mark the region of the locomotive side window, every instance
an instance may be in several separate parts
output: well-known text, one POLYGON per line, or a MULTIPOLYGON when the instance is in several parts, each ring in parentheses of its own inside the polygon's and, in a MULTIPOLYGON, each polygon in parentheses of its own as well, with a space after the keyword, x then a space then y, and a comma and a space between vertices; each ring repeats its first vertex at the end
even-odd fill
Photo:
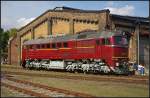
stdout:
POLYGON ((107 37, 105 40, 105 44, 108 45, 110 45, 111 44, 109 39, 107 37))
POLYGON ((52 48, 56 48, 56 44, 54 43, 52 43, 52 48))
POLYGON ((46 47, 49 48, 50 48, 50 44, 47 44, 46 47))
POLYGON ((26 46, 28 51, 29 48, 29 45, 26 46))
POLYGON ((43 48, 45 48, 45 45, 43 44, 40 46, 43 48))
POLYGON ((30 45, 30 49, 32 49, 32 45, 30 45))
POLYGON ((96 44, 99 45, 100 45, 100 40, 96 40, 96 44))
POLYGON ((64 42, 63 45, 64 47, 68 47, 68 43, 66 42, 64 42))
POLYGON ((60 48, 61 47, 61 43, 57 43, 57 47, 60 48))
POLYGON ((105 39, 100 40, 102 41, 102 45, 105 45, 105 39))
POLYGON ((37 48, 38 49, 40 49, 40 45, 38 43, 37 48))

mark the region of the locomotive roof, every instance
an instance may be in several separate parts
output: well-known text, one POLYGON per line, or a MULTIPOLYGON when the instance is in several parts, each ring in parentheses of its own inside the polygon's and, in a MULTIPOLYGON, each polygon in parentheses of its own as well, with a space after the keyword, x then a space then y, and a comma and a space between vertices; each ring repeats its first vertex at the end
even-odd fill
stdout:
POLYGON ((115 35, 119 35, 122 33, 120 32, 108 31, 104 31, 97 33, 95 30, 94 32, 90 31, 85 31, 87 32, 84 32, 72 35, 70 34, 63 36, 59 36, 51 38, 36 39, 32 40, 31 40, 24 42, 24 45, 35 44, 49 43, 52 42, 63 42, 73 40, 79 40, 82 39, 80 40, 84 39, 97 38, 101 38, 99 37, 103 38, 107 38, 115 35))

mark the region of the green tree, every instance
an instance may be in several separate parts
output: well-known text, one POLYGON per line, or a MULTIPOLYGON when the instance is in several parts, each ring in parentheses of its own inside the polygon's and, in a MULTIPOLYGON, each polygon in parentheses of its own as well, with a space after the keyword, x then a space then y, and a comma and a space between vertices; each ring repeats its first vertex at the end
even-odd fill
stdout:
POLYGON ((4 45, 5 42, 4 41, 7 34, 4 34, 4 31, 1 27, 0 32, 0 63, 1 65, 2 57, 4 57, 3 51, 7 48, 4 49, 4 47, 7 45, 4 45), (4 42, 4 43, 3 43, 3 42, 4 42))
POLYGON ((9 37, 12 37, 17 35, 17 29, 15 28, 13 28, 9 30, 9 37))
POLYGON ((3 58, 6 57, 4 58, 8 57, 6 55, 8 51, 8 46, 7 48, 8 44, 9 38, 17 35, 17 29, 15 28, 13 28, 4 32, 3 28, 1 28, 0 31, 0 53, 1 59, 3 56, 3 58), (6 56, 4 56, 4 55, 5 55, 6 56))

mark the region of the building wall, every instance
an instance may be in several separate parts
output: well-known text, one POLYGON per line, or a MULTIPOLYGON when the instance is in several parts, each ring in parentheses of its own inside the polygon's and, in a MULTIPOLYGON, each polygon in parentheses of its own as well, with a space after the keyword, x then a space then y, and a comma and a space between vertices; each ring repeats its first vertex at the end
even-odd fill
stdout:
POLYGON ((46 37, 48 35, 48 31, 47 27, 48 29, 47 21, 45 21, 43 22, 36 27, 34 29, 34 38, 37 39, 40 37, 46 37))
POLYGON ((98 30, 98 24, 94 23, 90 23, 89 21, 89 23, 85 22, 74 22, 74 30, 75 34, 77 32, 79 32, 86 29, 97 30, 98 30))
POLYGON ((140 39, 140 44, 139 48, 140 46, 139 50, 140 56, 139 55, 140 61, 140 63, 145 65, 147 69, 148 68, 149 70, 149 47, 150 49, 149 44, 149 38, 145 36, 141 36, 140 39))
POLYGON ((18 64, 18 59, 15 59, 18 57, 18 53, 17 50, 18 52, 17 41, 17 37, 16 36, 10 40, 8 46, 9 44, 8 51, 8 64, 18 64))
POLYGON ((69 24, 70 26, 69 21, 66 20, 54 19, 52 21, 52 33, 53 35, 62 34, 68 34, 69 32, 69 28, 70 30, 69 26, 70 28, 69 24))

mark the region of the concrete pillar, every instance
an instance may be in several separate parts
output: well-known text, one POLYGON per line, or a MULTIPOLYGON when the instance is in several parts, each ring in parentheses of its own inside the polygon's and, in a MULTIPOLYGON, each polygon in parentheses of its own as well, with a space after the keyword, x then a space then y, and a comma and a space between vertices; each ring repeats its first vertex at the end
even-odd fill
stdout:
POLYGON ((31 30, 31 39, 34 39, 35 37, 34 31, 34 27, 32 27, 31 30))
POLYGON ((106 12, 102 13, 99 14, 98 25, 98 30, 97 31, 99 32, 106 29, 107 28, 108 30, 108 26, 110 29, 109 25, 110 27, 110 21, 109 17, 110 13, 109 15, 110 11, 108 9, 106 12))
POLYGON ((48 28, 47 32, 48 30, 48 35, 52 35, 52 19, 50 18, 48 18, 47 23, 47 30, 48 28))
POLYGON ((69 22, 69 33, 74 34, 74 23, 73 19, 70 19, 69 22))
POLYGON ((139 39, 140 35, 139 37, 140 29, 140 23, 138 23, 135 28, 136 38, 136 49, 135 47, 136 51, 136 61, 139 65, 139 42, 140 40, 139 39))
POLYGON ((11 40, 9 40, 8 43, 8 64, 11 65, 11 40))
POLYGON ((101 20, 99 18, 98 23, 98 28, 97 32, 100 32, 103 28, 101 26, 101 20))
POLYGON ((17 39, 18 43, 18 65, 21 65, 21 37, 18 33, 17 37, 18 41, 17 39))

